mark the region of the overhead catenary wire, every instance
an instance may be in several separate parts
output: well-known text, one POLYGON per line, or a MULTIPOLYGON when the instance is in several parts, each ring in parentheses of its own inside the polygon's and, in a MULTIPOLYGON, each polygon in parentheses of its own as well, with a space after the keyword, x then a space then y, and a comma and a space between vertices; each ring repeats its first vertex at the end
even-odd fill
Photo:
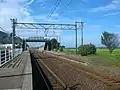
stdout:
POLYGON ((9 34, 8 31, 7 31, 1 27, 0 28, 1 30, 6 33, 9 34))
MULTIPOLYGON (((48 14, 47 19, 48 20, 49 20, 54 12, 58 6, 60 4, 61 0, 56 0, 56 1, 51 10, 50 14, 48 14)), ((50 29, 45 29, 44 34, 45 32, 45 36, 47 36, 48 30, 50 29)))
MULTIPOLYGON (((67 9, 69 7, 73 0, 70 0, 66 6, 65 5, 65 9, 67 9)), ((60 16, 66 11, 63 11, 59 13, 59 17, 60 16)))
POLYGON ((55 3, 52 8, 50 12, 47 17, 49 17, 51 13, 52 13, 56 6, 59 0, 56 0, 55 3))
POLYGON ((48 21, 52 15, 55 11, 59 5, 61 1, 62 0, 57 0, 52 9, 49 15, 48 16, 47 15, 48 21))
MULTIPOLYGON (((66 9, 69 7, 73 0, 69 0, 68 4, 65 6, 65 10, 66 9)), ((66 11, 61 11, 58 16, 58 17, 63 15, 66 11)), ((85 2, 81 1, 79 2, 83 3, 85 2)))
MULTIPOLYGON (((66 10, 72 2, 72 0, 70 0, 66 6, 65 7, 66 10)), ((59 13, 59 17, 60 16, 66 11, 63 11, 59 13)), ((53 30, 54 35, 55 33, 55 31, 53 30)), ((51 15, 50 18, 52 15, 51 13, 51 15)), ((54 12, 53 11, 53 13, 54 13, 54 12)))
POLYGON ((1 27, 0 28, 1 30, 5 32, 8 32, 6 30, 1 27))

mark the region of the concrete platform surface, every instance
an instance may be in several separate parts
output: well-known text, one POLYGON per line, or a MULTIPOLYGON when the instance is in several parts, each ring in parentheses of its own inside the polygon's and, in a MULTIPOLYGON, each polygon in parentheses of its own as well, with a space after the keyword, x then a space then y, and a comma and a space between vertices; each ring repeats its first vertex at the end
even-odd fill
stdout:
POLYGON ((21 64, 21 66, 17 68, 0 68, 0 90, 33 90, 31 89, 26 89, 25 87, 28 85, 30 85, 29 87, 33 88, 31 86, 31 85, 28 83, 32 83, 32 71, 30 56, 28 51, 25 51, 23 56, 24 56, 23 60, 24 60, 21 64))
POLYGON ((22 90, 32 90, 33 86, 32 88, 32 69, 30 57, 30 54, 28 52, 28 59, 27 63, 24 74, 25 74, 22 87, 22 90))

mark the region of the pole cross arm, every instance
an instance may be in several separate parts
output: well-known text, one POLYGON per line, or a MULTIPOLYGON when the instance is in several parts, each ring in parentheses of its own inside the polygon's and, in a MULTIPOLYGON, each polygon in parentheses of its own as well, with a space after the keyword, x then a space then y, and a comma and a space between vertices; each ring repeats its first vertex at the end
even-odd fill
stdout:
POLYGON ((44 29, 42 30, 46 29, 50 29, 63 30, 75 30, 75 24, 53 24, 39 23, 16 23, 17 25, 16 24, 16 29, 44 29))
MULTIPOLYGON (((77 47, 78 49, 77 45, 78 39, 77 40, 78 37, 77 36, 78 32, 77 34, 78 30, 81 30, 81 42, 83 46, 83 23, 85 22, 76 22, 73 24, 58 24, 44 23, 21 23, 17 22, 17 19, 12 19, 11 18, 13 31, 12 34, 13 32, 12 37, 12 43, 13 47, 12 45, 13 51, 13 58, 14 56, 15 42, 15 32, 16 34, 15 29, 27 29, 25 30, 30 29, 39 29, 44 31, 46 37, 48 32, 48 31, 53 30, 74 30, 75 32, 75 38, 76 52, 77 54, 77 47)), ((36 40, 39 41, 41 40, 36 40)))

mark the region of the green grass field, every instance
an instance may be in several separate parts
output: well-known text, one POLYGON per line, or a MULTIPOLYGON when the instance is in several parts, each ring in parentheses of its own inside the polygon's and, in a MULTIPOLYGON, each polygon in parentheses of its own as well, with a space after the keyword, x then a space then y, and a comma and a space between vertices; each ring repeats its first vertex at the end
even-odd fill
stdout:
POLYGON ((109 53, 108 49, 97 49, 97 54, 100 56, 102 56, 107 59, 116 59, 116 55, 120 55, 120 49, 115 49, 111 55, 109 53))
MULTIPOLYGON (((110 65, 119 66, 120 68, 120 49, 115 49, 113 53, 110 55, 108 49, 97 49, 96 55, 94 55, 84 56, 86 57, 94 64, 99 64, 97 63, 105 65, 110 64, 110 65)), ((75 50, 76 51, 75 49, 64 49, 64 52, 67 53, 72 54, 76 54, 75 50)))
POLYGON ((76 54, 76 50, 74 49, 69 49, 71 48, 67 49, 68 48, 64 49, 64 52, 67 53, 72 54, 76 54))
MULTIPOLYGON (((97 50, 96 54, 100 56, 102 56, 106 58, 108 58, 112 56, 113 57, 117 55, 120 55, 120 47, 119 49, 115 49, 111 55, 109 53, 108 49, 97 49, 97 50)), ((76 52, 76 50, 74 49, 69 49, 71 48, 67 49, 64 49, 64 52, 67 53, 75 54, 76 52)))

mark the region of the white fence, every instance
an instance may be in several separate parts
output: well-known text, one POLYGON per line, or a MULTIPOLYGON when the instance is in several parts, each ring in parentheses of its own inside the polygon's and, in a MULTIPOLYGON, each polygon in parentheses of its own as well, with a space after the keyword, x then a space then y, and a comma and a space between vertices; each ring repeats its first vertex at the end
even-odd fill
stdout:
MULTIPOLYGON (((13 52, 9 50, 5 50, 7 49, 0 51, 0 67, 5 64, 11 60, 12 60, 12 54, 13 52)), ((21 53, 22 51, 22 49, 15 49, 15 57, 21 53)))

